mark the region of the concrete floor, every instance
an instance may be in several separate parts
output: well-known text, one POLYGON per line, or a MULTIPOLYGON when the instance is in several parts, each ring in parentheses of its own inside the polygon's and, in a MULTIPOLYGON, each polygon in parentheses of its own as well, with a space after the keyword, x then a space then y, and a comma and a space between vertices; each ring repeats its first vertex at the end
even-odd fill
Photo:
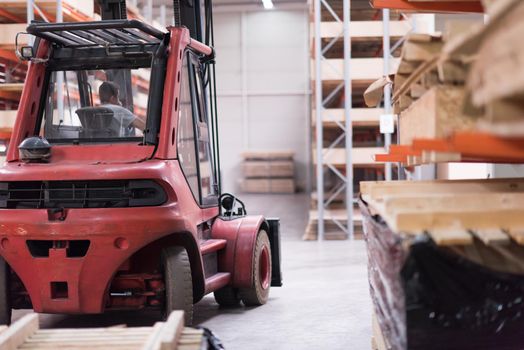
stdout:
MULTIPOLYGON (((220 337, 228 350, 241 349, 259 350, 274 349, 369 349, 371 333, 371 305, 368 288, 365 245, 363 241, 343 241, 305 242, 301 240, 307 221, 309 198, 305 195, 242 195, 249 213, 262 213, 268 216, 281 217, 282 231, 284 287, 271 289, 269 304, 255 308, 222 309, 216 304, 212 295, 205 298, 195 306, 195 324, 210 328, 220 337)), ((156 320, 156 313, 146 312, 121 312, 102 315, 73 316, 55 315, 42 315, 42 327, 50 328, 67 327, 96 327, 123 324, 131 326, 152 325, 156 320)), ((14 320, 20 317, 27 311, 15 311, 14 320)))

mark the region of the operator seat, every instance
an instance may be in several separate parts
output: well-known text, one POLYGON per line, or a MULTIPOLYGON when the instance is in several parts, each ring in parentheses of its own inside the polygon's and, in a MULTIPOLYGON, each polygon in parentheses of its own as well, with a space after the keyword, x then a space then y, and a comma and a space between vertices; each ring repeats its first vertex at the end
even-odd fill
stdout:
POLYGON ((119 129, 111 126, 116 122, 114 116, 114 112, 109 108, 100 106, 98 107, 83 107, 76 110, 78 116, 82 126, 82 130, 80 132, 80 138, 110 138, 119 137, 117 130, 119 129))

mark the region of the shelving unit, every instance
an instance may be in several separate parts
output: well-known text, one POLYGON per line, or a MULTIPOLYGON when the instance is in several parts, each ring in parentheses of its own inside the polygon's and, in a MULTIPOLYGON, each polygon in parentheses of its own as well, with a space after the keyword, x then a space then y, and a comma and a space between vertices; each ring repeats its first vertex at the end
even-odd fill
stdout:
MULTIPOLYGON (((313 148, 312 157, 316 171, 317 183, 313 202, 317 204, 310 214, 310 221, 304 239, 331 239, 352 238, 355 225, 358 229, 361 224, 360 216, 353 213, 359 181, 383 179, 386 167, 373 161, 373 154, 383 151, 384 141, 379 132, 379 118, 385 111, 381 108, 366 108, 362 97, 365 89, 378 75, 382 75, 386 64, 382 51, 384 28, 382 20, 382 11, 371 9, 367 1, 359 0, 337 1, 317 1, 312 12, 311 37, 312 57, 311 68, 312 84, 315 97, 312 103, 313 108, 312 117, 313 148), (338 215, 331 215, 336 197, 340 206, 340 197, 344 197, 346 215, 342 216, 338 207, 338 215)), ((411 28, 409 22, 404 20, 400 14, 396 13, 391 16, 388 28, 390 37, 394 40, 401 39, 411 28)), ((391 66, 396 65, 396 57, 390 61, 391 66)))

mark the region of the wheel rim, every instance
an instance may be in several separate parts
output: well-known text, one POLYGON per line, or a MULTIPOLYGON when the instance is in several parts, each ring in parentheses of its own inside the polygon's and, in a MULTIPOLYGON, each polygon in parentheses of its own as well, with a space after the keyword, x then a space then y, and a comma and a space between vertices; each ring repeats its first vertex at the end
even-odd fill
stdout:
POLYGON ((267 246, 264 246, 262 250, 260 255, 259 272, 259 278, 261 285, 263 289, 267 289, 269 288, 270 280, 270 261, 269 252, 267 246))

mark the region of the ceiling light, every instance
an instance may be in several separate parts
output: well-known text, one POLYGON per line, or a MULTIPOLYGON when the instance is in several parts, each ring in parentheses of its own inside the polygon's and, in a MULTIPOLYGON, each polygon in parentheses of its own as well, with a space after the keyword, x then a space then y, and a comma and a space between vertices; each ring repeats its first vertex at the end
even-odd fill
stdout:
POLYGON ((272 1, 273 0, 262 0, 263 5, 266 10, 271 9, 273 9, 274 5, 272 1))

